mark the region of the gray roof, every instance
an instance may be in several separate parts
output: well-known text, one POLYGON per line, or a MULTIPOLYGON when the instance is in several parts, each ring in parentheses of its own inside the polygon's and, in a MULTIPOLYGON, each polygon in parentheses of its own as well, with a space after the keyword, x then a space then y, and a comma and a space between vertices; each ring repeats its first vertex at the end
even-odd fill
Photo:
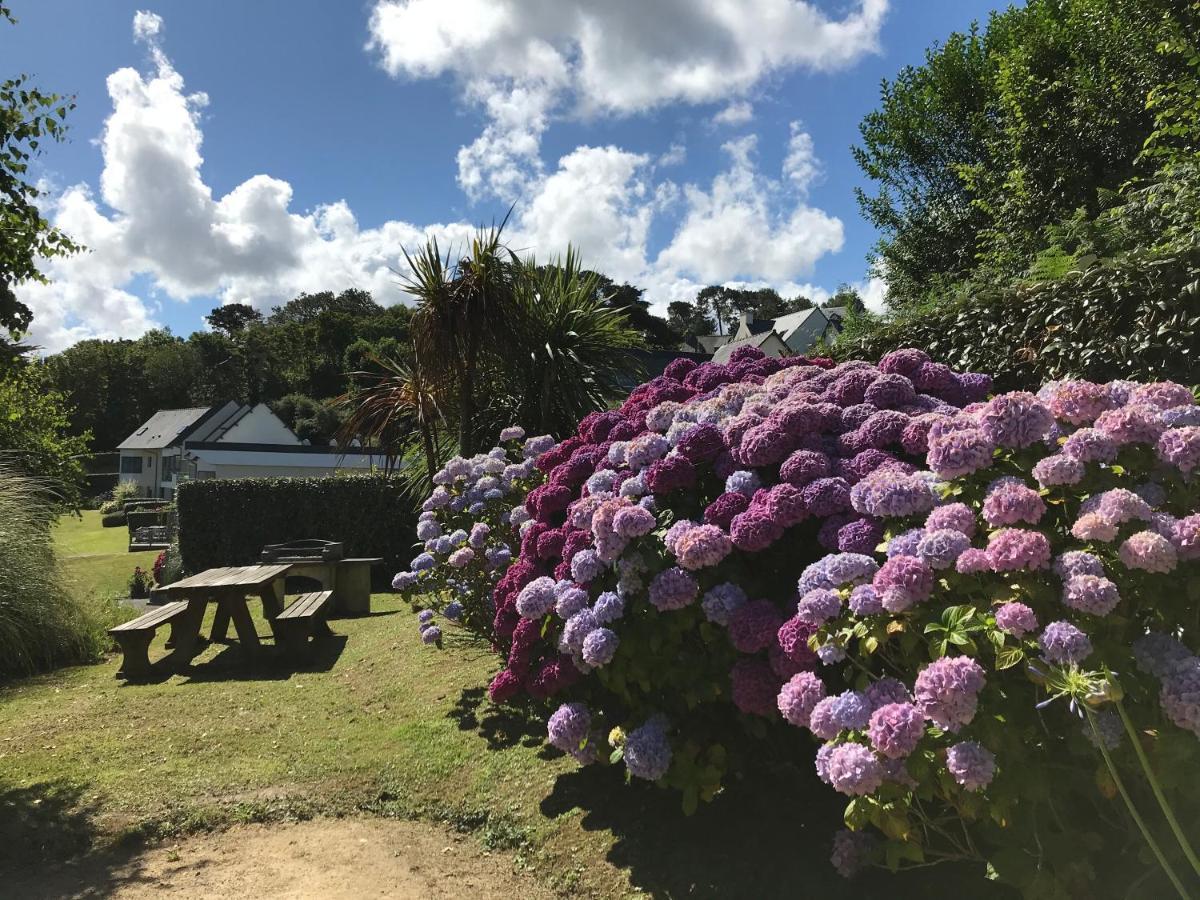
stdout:
POLYGON ((793 332, 800 327, 812 316, 822 312, 818 308, 814 307, 782 316, 775 320, 774 328, 786 341, 793 332))
POLYGON ((785 356, 789 350, 775 331, 766 331, 741 340, 727 343, 717 349, 713 356, 712 362, 724 364, 728 362, 731 355, 734 351, 742 347, 752 347, 759 348, 773 340, 781 344, 785 356))
POLYGON ((823 311, 827 317, 831 318, 844 319, 848 314, 849 308, 844 306, 842 307, 822 307, 823 311))
POLYGON ((190 408, 159 411, 129 437, 118 445, 118 449, 161 449, 171 446, 202 420, 213 409, 209 407, 190 408))
POLYGON ((696 348, 699 352, 709 355, 713 354, 719 347, 732 341, 732 335, 704 335, 702 336, 694 336, 687 339, 686 344, 689 349, 696 348))

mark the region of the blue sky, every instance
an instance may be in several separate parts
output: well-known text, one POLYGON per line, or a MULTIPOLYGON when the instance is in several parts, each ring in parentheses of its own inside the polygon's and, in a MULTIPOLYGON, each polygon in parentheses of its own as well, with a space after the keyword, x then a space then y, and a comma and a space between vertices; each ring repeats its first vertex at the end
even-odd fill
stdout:
POLYGON ((547 257, 574 242, 595 267, 642 285, 660 307, 712 281, 766 284, 819 297, 842 282, 861 284, 877 303, 882 286, 868 282, 866 257, 876 236, 859 215, 852 190, 862 181, 850 153, 861 117, 876 106, 880 80, 921 59, 926 47, 996 7, 976 0, 739 0, 737 18, 689 0, 373 0, 356 4, 296 0, 225 4, 59 0, 12 0, 19 26, 0 28, 4 72, 29 71, 44 88, 77 94, 69 144, 50 148, 38 166, 51 192, 50 214, 92 249, 84 256, 50 266, 54 285, 22 289, 35 311, 34 340, 51 350, 90 336, 132 336, 160 324, 186 335, 216 303, 238 300, 268 308, 298 291, 366 286, 385 304, 402 300, 390 268, 402 267, 400 249, 433 236, 452 243, 515 204, 513 243, 547 257))

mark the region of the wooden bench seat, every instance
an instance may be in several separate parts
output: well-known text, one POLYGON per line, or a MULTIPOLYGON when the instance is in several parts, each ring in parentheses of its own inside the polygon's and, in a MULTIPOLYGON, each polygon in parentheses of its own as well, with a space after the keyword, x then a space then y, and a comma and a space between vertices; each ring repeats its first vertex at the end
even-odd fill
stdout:
POLYGON ((331 634, 325 622, 334 592, 326 590, 300 595, 274 619, 273 624, 276 641, 286 655, 295 658, 306 654, 311 649, 310 638, 324 637, 331 634))
POLYGON ((176 601, 157 607, 134 619, 108 630, 109 634, 118 642, 123 654, 123 660, 119 673, 130 679, 142 678, 150 674, 152 670, 148 655, 148 649, 156 631, 162 625, 171 624, 173 638, 175 625, 186 613, 188 605, 187 601, 176 601))

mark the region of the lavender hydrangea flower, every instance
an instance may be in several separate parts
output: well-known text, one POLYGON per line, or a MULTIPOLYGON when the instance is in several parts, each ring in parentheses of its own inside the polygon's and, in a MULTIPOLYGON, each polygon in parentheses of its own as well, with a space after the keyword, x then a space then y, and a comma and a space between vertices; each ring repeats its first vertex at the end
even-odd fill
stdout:
POLYGON ((1044 458, 1035 465, 1032 471, 1033 476, 1043 488, 1057 486, 1068 486, 1077 484, 1083 479, 1086 469, 1083 461, 1065 454, 1055 454, 1044 458))
POLYGON ((970 723, 976 712, 979 692, 984 687, 986 680, 983 668, 971 657, 959 656, 941 658, 928 665, 918 674, 914 687, 914 702, 923 715, 944 730, 953 732, 970 723))
POLYGON ((761 482, 757 474, 748 470, 738 470, 727 477, 725 484, 725 492, 741 493, 751 497, 761 486, 761 482))
POLYGON ((1046 507, 1039 494, 1018 481, 1005 481, 990 489, 983 505, 982 515, 986 522, 994 527, 999 526, 1013 525, 1023 522, 1035 525, 1045 513, 1046 507))
POLYGON ((916 603, 922 602, 930 596, 934 581, 933 571, 926 563, 917 557, 898 556, 886 561, 876 574, 872 583, 877 593, 881 595, 884 608, 892 612, 901 612, 916 603))
POLYGON ((658 573, 651 581, 648 592, 650 604, 663 611, 683 608, 695 600, 698 592, 698 585, 694 578, 683 568, 673 567, 658 573))
POLYGON ((1050 393, 1048 404, 1053 415, 1075 426, 1090 425, 1102 413, 1112 407, 1112 400, 1106 386, 1086 381, 1066 381, 1058 384, 1050 393))
POLYGON ((549 743, 556 748, 565 752, 570 752, 578 749, 588 737, 592 722, 590 712, 585 704, 576 702, 562 704, 549 718, 547 727, 549 743))
POLYGON ((723 583, 712 588, 704 595, 701 606, 707 620, 723 626, 728 624, 732 615, 747 601, 746 595, 740 586, 732 583, 723 583))
POLYGON ((532 619, 540 619, 552 610, 556 603, 554 579, 544 576, 533 580, 522 589, 518 595, 516 602, 517 611, 523 618, 532 619))
POLYGON ((587 548, 576 553, 570 563, 571 574, 574 581, 581 584, 589 582, 600 575, 604 571, 605 565, 594 549, 587 548))
POLYGON ((974 536, 976 529, 975 513, 965 504, 960 502, 955 502, 936 507, 927 516, 925 522, 925 531, 933 531, 943 529, 950 529, 960 532, 970 538, 974 536))
POLYGON ((970 791, 978 791, 988 786, 993 779, 995 772, 995 756, 978 742, 966 741, 951 746, 947 751, 947 768, 957 783, 970 791))
POLYGON ((1056 621, 1047 625, 1039 638, 1039 644, 1046 660, 1052 663, 1064 665, 1080 663, 1090 655, 1093 649, 1091 642, 1085 633, 1067 621, 1056 621))
POLYGON ((797 605, 797 617, 806 624, 819 627, 829 620, 835 618, 840 614, 842 602, 838 594, 828 589, 815 589, 803 595, 797 605))
POLYGON ((948 529, 937 529, 926 533, 917 544, 916 555, 929 566, 936 570, 951 568, 959 556, 970 547, 970 539, 960 531, 948 529))
POLYGON ((959 574, 968 575, 992 571, 991 563, 986 551, 978 548, 968 548, 956 559, 955 569, 959 574))
POLYGON ((1179 664, 1192 656, 1191 651, 1178 640, 1172 636, 1158 632, 1151 632, 1136 639, 1132 646, 1135 663, 1140 670, 1157 678, 1162 679, 1179 664))
POLYGON ((582 655, 585 662, 592 666, 599 667, 608 664, 613 658, 619 646, 619 638, 613 630, 603 627, 599 627, 588 633, 583 642, 582 649, 582 655))
POLYGON ((988 561, 992 569, 997 572, 1041 569, 1049 566, 1051 555, 1049 542, 1045 535, 1040 532, 1023 529, 1005 528, 995 532, 990 536, 987 551, 988 561))
POLYGON ((1109 580, 1101 576, 1083 574, 1071 577, 1064 585, 1062 597, 1063 603, 1072 609, 1098 616, 1105 616, 1112 612, 1121 600, 1117 586, 1109 580))
POLYGON ((599 626, 594 615, 590 609, 583 609, 576 613, 567 620, 559 639, 559 647, 563 652, 574 653, 580 653, 586 637, 599 626))
POLYGON ((436 614, 434 610, 426 608, 422 610, 418 613, 418 622, 422 624, 429 623, 435 618, 436 614))
POLYGON ((593 607, 593 612, 596 622, 600 625, 607 625, 623 617, 625 600, 617 593, 611 592, 604 592, 597 599, 593 607))
POLYGON ((1117 443, 1108 435, 1095 428, 1081 428, 1068 437, 1062 447, 1063 454, 1082 463, 1097 462, 1110 463, 1115 460, 1118 449, 1117 443))
POLYGON ((392 581, 392 589, 399 591, 403 591, 413 586, 417 581, 419 577, 416 572, 407 571, 403 571, 396 574, 392 581))
POLYGON ((1179 727, 1190 731, 1200 739, 1200 658, 1192 656, 1175 664, 1163 677, 1160 694, 1160 703, 1165 714, 1179 727))
POLYGON ((1133 404, 1105 412, 1096 420, 1095 428, 1119 445, 1140 443, 1155 444, 1165 427, 1162 422, 1159 409, 1148 404, 1133 404))
POLYGON ((857 586, 852 590, 848 600, 848 607, 855 616, 862 617, 876 615, 883 612, 882 599, 871 584, 864 584, 857 586))
POLYGON ((589 600, 587 592, 572 582, 563 580, 556 583, 554 590, 555 598, 555 613, 564 620, 568 619, 576 613, 588 606, 589 600))
POLYGON ((872 745, 879 754, 890 759, 898 759, 908 756, 916 747, 924 733, 924 717, 915 706, 907 702, 887 704, 877 708, 870 717, 867 733, 872 745))
POLYGON ((1159 458, 1178 469, 1185 474, 1190 474, 1200 463, 1200 426, 1172 428, 1163 432, 1159 438, 1156 447, 1159 458))
POLYGON ((829 580, 831 586, 839 586, 857 583, 870 580, 878 570, 879 566, 874 559, 864 554, 856 553, 838 553, 825 558, 823 562, 825 574, 829 580))
POLYGON ((411 561, 411 569, 415 572, 419 572, 426 571, 433 568, 436 564, 435 558, 430 553, 421 553, 411 561))
POLYGON ((1014 601, 1003 604, 996 609, 995 616, 997 626, 1000 630, 1019 638, 1037 630, 1038 624, 1034 611, 1026 604, 1014 601))
POLYGON ((463 547, 450 554, 447 561, 450 566, 454 568, 463 568, 471 563, 476 555, 470 547, 463 547))
POLYGON ((873 681, 866 689, 864 693, 873 711, 883 706, 894 703, 911 703, 911 697, 906 687, 897 679, 888 676, 873 681))
POLYGON ((1010 392, 993 398, 977 415, 981 431, 995 444, 1002 447, 1021 448, 1032 446, 1040 441, 1054 423, 1054 414, 1034 395, 1027 392, 1010 392))
POLYGON ((1119 559, 1127 568, 1159 573, 1169 573, 1175 569, 1178 561, 1178 553, 1171 541, 1152 531, 1143 531, 1130 536, 1120 547, 1118 553, 1119 559))
POLYGON ((421 638, 422 642, 428 645, 434 645, 439 643, 442 638, 442 633, 439 627, 435 625, 429 625, 421 630, 421 638))
POLYGON ((929 449, 926 461, 932 471, 940 478, 948 479, 970 474, 990 466, 996 444, 980 429, 969 428, 964 430, 945 433, 934 437, 932 430, 929 439, 929 449))
POLYGON ((935 506, 937 499, 930 482, 919 473, 910 474, 891 468, 877 470, 861 480, 850 491, 850 503, 857 512, 880 518, 903 517, 929 511, 935 506))
POLYGON ((811 672, 801 672, 791 677, 780 689, 777 700, 778 709, 786 721, 797 727, 809 727, 811 714, 816 705, 826 697, 826 689, 823 682, 811 672))
POLYGON ((623 755, 626 766, 632 776, 655 782, 665 774, 670 767, 672 752, 667 733, 668 723, 664 716, 654 716, 639 728, 632 731, 626 736, 623 755))
POLYGON ((888 543, 886 550, 886 554, 889 559, 900 556, 916 556, 918 544, 925 534, 925 530, 921 528, 914 528, 906 531, 892 538, 888 543))
POLYGON ((860 796, 872 793, 883 783, 883 769, 878 759, 871 751, 859 744, 847 743, 838 746, 828 755, 827 772, 832 787, 839 792, 851 796, 860 796))

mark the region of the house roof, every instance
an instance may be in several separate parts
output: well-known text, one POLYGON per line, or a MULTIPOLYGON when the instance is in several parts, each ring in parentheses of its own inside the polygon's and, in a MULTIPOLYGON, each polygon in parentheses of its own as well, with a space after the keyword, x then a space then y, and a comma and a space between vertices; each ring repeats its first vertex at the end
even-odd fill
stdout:
POLYGON ((843 319, 849 314, 849 307, 826 307, 822 309, 827 318, 834 319, 843 319))
POLYGON ((788 314, 777 319, 774 324, 774 330, 780 334, 786 343, 796 330, 803 326, 814 315, 824 315, 822 310, 814 307, 788 314))
POLYGON ((689 352, 695 350, 707 356, 711 356, 719 347, 731 341, 732 335, 705 335, 688 337, 680 349, 689 352))
POLYGON ((156 413, 134 433, 118 445, 117 449, 130 449, 137 450, 165 448, 171 446, 203 421, 216 408, 210 407, 161 410, 156 413))
POLYGON ((779 355, 787 355, 788 349, 786 345, 775 331, 767 331, 741 340, 729 342, 718 348, 711 359, 715 363, 727 363, 732 353, 742 347, 753 347, 761 349, 773 340, 779 344, 783 352, 779 355))
POLYGON ((770 319, 762 319, 754 318, 745 323, 747 328, 751 334, 756 335, 765 333, 774 330, 775 321, 770 319))

